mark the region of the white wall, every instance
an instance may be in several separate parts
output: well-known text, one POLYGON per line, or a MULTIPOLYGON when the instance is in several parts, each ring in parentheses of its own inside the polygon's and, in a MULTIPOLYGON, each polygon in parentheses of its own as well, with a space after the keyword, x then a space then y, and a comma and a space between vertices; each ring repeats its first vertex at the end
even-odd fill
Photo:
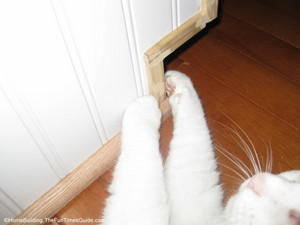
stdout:
POLYGON ((151 46, 199 10, 200 0, 116 0, 112 1, 96 0, 11 0, 0 2, 0 26, 1 30, 0 41, 0 224, 4 224, 3 218, 16 216, 98 149, 118 132, 120 131, 122 115, 127 104, 134 99, 148 93, 147 84, 142 54, 151 46))

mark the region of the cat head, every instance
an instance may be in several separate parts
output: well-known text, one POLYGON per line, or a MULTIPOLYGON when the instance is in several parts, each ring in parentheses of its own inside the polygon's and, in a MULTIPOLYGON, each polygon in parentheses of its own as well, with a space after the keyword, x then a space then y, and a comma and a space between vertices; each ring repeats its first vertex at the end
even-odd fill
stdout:
POLYGON ((244 182, 240 187, 236 194, 230 198, 225 209, 226 224, 230 224, 234 225, 236 224, 271 225, 300 225, 300 170, 298 171, 291 171, 276 175, 269 173, 259 173, 244 182))

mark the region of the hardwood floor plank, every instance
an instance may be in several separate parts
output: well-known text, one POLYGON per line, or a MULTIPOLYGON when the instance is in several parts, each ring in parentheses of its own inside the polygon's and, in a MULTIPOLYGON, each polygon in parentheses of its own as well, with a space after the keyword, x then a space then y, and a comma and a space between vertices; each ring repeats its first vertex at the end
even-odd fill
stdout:
POLYGON ((284 42, 276 38, 269 34, 255 28, 225 13, 224 13, 220 24, 209 31, 209 33, 222 42, 237 51, 249 57, 258 61, 274 70, 299 84, 300 84, 300 51, 299 49, 284 42))
MULTIPOLYGON (((55 217, 59 219, 68 218, 86 218, 99 219, 101 216, 103 211, 106 198, 109 196, 107 189, 112 180, 113 172, 114 168, 112 167, 103 174, 91 185, 79 195, 58 213, 55 217)), ((172 135, 173 126, 172 115, 162 123, 161 128, 161 136, 160 143, 164 159, 168 153, 169 145, 172 135)), ((63 225, 74 225, 76 223, 68 222, 67 223, 63 223, 63 225)), ((92 225, 98 223, 87 223, 92 225)))
POLYGON ((160 137, 161 135, 160 142, 160 147, 163 159, 167 159, 166 158, 168 154, 170 142, 172 138, 173 134, 173 117, 171 116, 165 120, 162 124, 160 130, 160 137))
MULTIPOLYGON (((243 138, 244 140, 248 139, 240 128, 244 130, 250 138, 258 153, 266 158, 266 144, 271 143, 274 161, 273 172, 277 173, 288 170, 296 169, 300 169, 299 145, 300 141, 299 132, 285 123, 272 116, 267 112, 251 102, 239 95, 231 89, 202 72, 193 65, 181 64, 179 70, 189 75, 193 81, 196 88, 200 94, 212 133, 216 140, 224 143, 222 140, 218 139, 216 134, 221 134, 233 143, 237 143, 233 136, 233 132, 228 128, 234 127, 243 138)), ((230 152, 239 157, 243 154, 241 149, 228 149, 230 152)))
POLYGON ((265 4, 270 7, 275 9, 286 14, 287 15, 291 16, 299 20, 300 20, 300 1, 298 0, 284 0, 286 1, 280 0, 258 0, 261 2, 265 4))
POLYGON ((256 0, 223 0, 223 11, 241 20, 254 26, 259 29, 264 31, 300 49, 300 38, 299 34, 300 30, 300 21, 275 9, 271 8, 264 4, 256 0))
POLYGON ((243 161, 243 162, 247 167, 252 169, 252 165, 249 160, 247 156, 243 153, 240 147, 236 144, 229 140, 220 133, 218 131, 214 126, 213 121, 209 122, 210 126, 213 130, 214 145, 220 148, 219 150, 215 147, 216 156, 218 164, 218 169, 220 173, 220 182, 222 185, 224 192, 224 202, 226 202, 236 191, 244 180, 241 176, 246 178, 246 176, 229 158, 224 156, 225 153, 224 148, 226 151, 228 150, 236 156, 243 161))
MULTIPOLYGON (((95 220, 101 217, 104 206, 104 201, 108 195, 107 189, 108 185, 106 181, 102 179, 98 179, 87 188, 87 189, 82 192, 56 215, 60 219, 81 219, 79 218, 87 219, 91 219, 95 220)), ((74 225, 79 223, 77 222, 67 221, 62 224, 67 225, 74 225)), ((99 220, 98 222, 94 222, 82 223, 85 224, 89 224, 94 225, 99 224, 99 220)))
POLYGON ((194 65, 202 71, 213 77, 241 95, 250 100, 275 116, 284 121, 296 129, 300 129, 300 90, 299 86, 287 80, 271 70, 229 48, 211 36, 207 35, 196 43, 180 55, 183 60, 194 65))
MULTIPOLYGON (((300 144, 299 125, 300 102, 299 91, 299 54, 300 39, 299 34, 299 0, 284 1, 280 0, 221 0, 223 4, 221 24, 210 31, 208 35, 177 57, 168 57, 165 61, 166 69, 178 69, 185 73, 189 74, 201 96, 215 143, 222 146, 241 159, 248 167, 252 165, 235 139, 232 128, 237 130, 240 135, 247 141, 247 138, 238 126, 246 132, 257 150, 261 163, 265 165, 267 153, 267 148, 271 143, 274 160, 273 173, 294 169, 300 169, 299 144, 300 144)), ((105 200, 108 195, 106 190, 112 178, 112 167, 55 216, 59 218, 100 218, 105 200)), ((234 170, 238 171, 231 161, 225 157, 218 150, 217 155, 218 161, 226 166, 220 165, 221 177, 222 184, 224 185, 226 198, 234 193, 241 183, 234 171, 225 167, 228 166, 234 170)), ((172 135, 173 125, 171 116, 161 126, 161 143, 162 153, 165 158, 168 153, 169 145, 172 135)), ((75 223, 64 223, 60 225, 72 225, 75 223)))
MULTIPOLYGON (((216 151, 216 153, 218 160, 222 165, 218 165, 221 172, 221 181, 223 188, 225 192, 225 203, 233 193, 240 185, 242 183, 238 176, 231 170, 225 167, 227 165, 231 165, 232 169, 238 172, 238 169, 233 166, 231 161, 223 155, 220 151, 216 151)), ((249 168, 251 168, 251 164, 249 160, 246 156, 237 145, 233 143, 222 135, 218 130, 214 121, 208 121, 211 128, 212 127, 214 132, 213 135, 215 141, 218 145, 222 146, 226 149, 230 149, 230 152, 234 153, 240 157, 249 168)), ((169 149, 169 145, 172 137, 173 127, 173 118, 171 115, 168 119, 163 122, 161 129, 161 137, 160 144, 162 152, 163 158, 165 159, 168 153, 169 149)))
POLYGON ((165 59, 164 66, 165 64, 165 71, 170 70, 176 70, 184 61, 181 59, 177 57, 176 58, 168 59, 169 58, 165 59))

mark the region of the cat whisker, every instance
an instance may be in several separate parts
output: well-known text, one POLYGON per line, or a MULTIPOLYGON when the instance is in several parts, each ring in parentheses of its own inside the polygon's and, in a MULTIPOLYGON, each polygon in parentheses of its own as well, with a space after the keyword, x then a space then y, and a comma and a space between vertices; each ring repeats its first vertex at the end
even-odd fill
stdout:
POLYGON ((235 122, 232 119, 228 118, 243 134, 246 138, 250 144, 250 147, 246 142, 241 136, 237 130, 233 129, 232 130, 242 143, 245 148, 242 149, 246 151, 244 151, 249 158, 251 162, 256 173, 262 172, 262 168, 260 162, 257 152, 256 148, 255 148, 253 143, 250 138, 244 130, 235 122))
POLYGON ((232 136, 232 137, 238 145, 243 151, 247 156, 251 163, 254 171, 254 173, 258 173, 260 171, 258 166, 257 165, 255 158, 250 148, 246 142, 237 134, 235 135, 239 136, 239 139, 236 139, 236 138, 232 136))
MULTIPOLYGON (((219 163, 220 165, 228 169, 233 172, 238 176, 240 177, 242 181, 244 181, 248 178, 246 178, 239 173, 235 170, 230 167, 226 166, 225 164, 219 163)), ((240 178, 235 178, 238 179, 240 178)))
POLYGON ((225 149, 223 146, 218 146, 220 145, 215 144, 215 146, 219 152, 232 162, 241 170, 243 171, 248 178, 254 175, 247 165, 239 158, 225 149))
MULTIPOLYGON (((251 175, 252 176, 262 170, 257 165, 257 163, 251 149, 238 132, 238 131, 228 126, 217 121, 219 123, 234 134, 236 136, 231 135, 233 139, 234 139, 236 143, 243 151, 247 156, 249 159, 252 165, 253 169, 255 173, 254 173, 243 163, 251 175), (236 138, 237 136, 238 138, 238 139, 236 138)), ((252 142, 251 143, 255 152, 256 152, 252 142)), ((236 158, 238 158, 232 154, 231 155, 236 158)), ((250 177, 250 176, 247 172, 248 177, 250 177)), ((248 136, 248 138, 250 142, 250 138, 248 136)), ((258 162, 259 164, 259 160, 257 160, 258 162)), ((242 162, 240 159, 239 160, 242 162)))
POLYGON ((233 178, 237 180, 242 183, 242 182, 245 181, 240 178, 234 176, 226 173, 222 173, 222 175, 233 178))
MULTIPOLYGON (((254 174, 262 172, 264 172, 261 163, 260 157, 259 157, 256 149, 253 143, 248 135, 239 125, 226 115, 225 115, 234 125, 234 126, 238 128, 238 130, 220 122, 215 120, 214 121, 218 123, 227 129, 231 132, 231 137, 235 140, 236 144, 240 147, 249 159, 252 165, 254 172, 254 174), (240 135, 240 131, 246 139, 246 140, 240 135)), ((268 164, 266 169, 271 171, 272 163, 273 159, 269 159, 268 164)), ((268 153, 270 156, 272 155, 268 153)), ((252 171, 251 174, 253 175, 252 171)))
POLYGON ((231 191, 231 195, 229 196, 232 196, 238 191, 232 187, 230 190, 231 191))
POLYGON ((272 171, 273 158, 272 149, 271 143, 269 141, 269 148, 266 144, 267 154, 266 168, 265 170, 266 172, 271 173, 272 171))
POLYGON ((228 159, 235 165, 249 178, 254 175, 253 174, 252 171, 247 167, 243 161, 228 151, 223 147, 215 144, 216 149, 223 155, 228 159))

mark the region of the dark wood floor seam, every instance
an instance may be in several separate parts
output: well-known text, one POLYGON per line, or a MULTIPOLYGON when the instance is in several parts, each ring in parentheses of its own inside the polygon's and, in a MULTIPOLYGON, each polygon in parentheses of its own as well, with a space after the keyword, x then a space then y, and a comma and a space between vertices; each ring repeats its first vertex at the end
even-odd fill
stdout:
MULTIPOLYGON (((204 74, 213 79, 225 87, 241 97, 248 101, 254 105, 258 107, 269 114, 273 117, 281 121, 288 126, 294 129, 299 132, 300 130, 296 127, 276 115, 262 106, 258 104, 252 100, 250 99, 246 96, 233 89, 227 85, 223 82, 219 80, 213 76, 212 76, 206 72, 202 70, 197 66, 190 63, 190 66, 192 66, 197 70, 204 74)), ((180 68, 179 66, 178 68, 180 68)))
MULTIPOLYGON (((268 69, 274 72, 283 78, 284 78, 288 81, 294 83, 296 85, 300 86, 300 83, 295 80, 292 79, 288 77, 284 74, 270 66, 261 61, 250 56, 241 51, 237 50, 239 49, 234 48, 230 45, 220 39, 219 39, 213 34, 211 34, 212 38, 216 39, 216 41, 220 42, 220 43, 234 51, 246 57, 251 60, 256 62, 268 69)), ((274 38, 276 38, 275 36, 274 38)))

